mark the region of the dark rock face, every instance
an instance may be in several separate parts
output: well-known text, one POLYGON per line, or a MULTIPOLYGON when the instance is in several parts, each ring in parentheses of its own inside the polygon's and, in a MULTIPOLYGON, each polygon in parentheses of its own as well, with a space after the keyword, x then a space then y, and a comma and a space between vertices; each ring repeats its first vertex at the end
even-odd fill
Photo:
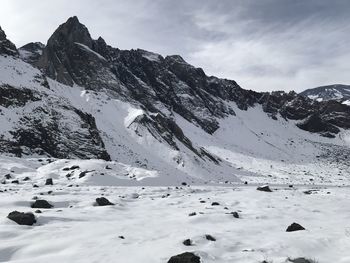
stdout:
POLYGON ((12 211, 7 217, 11 220, 15 222, 20 225, 28 225, 30 226, 36 223, 36 221, 35 217, 33 213, 25 213, 16 211, 12 211))
POLYGON ((42 54, 43 50, 45 47, 45 45, 39 42, 35 42, 35 43, 32 42, 25 45, 20 48, 19 49, 20 58, 26 62, 34 65, 35 64, 37 63, 42 54))
POLYGON ((43 69, 46 75, 60 82, 72 86, 74 82, 79 85, 88 87, 91 86, 97 87, 100 85, 101 89, 105 84, 97 80, 99 74, 102 74, 106 64, 103 57, 92 51, 94 43, 86 27, 80 23, 77 17, 70 17, 67 22, 59 26, 59 27, 49 39, 41 57, 36 64, 39 68, 43 69), (87 78, 81 78, 82 72, 87 78))
POLYGON ((289 226, 288 227, 286 230, 286 232, 291 232, 305 230, 305 228, 301 226, 301 225, 297 223, 294 223, 289 226))
POLYGON ((259 191, 268 192, 272 192, 272 191, 269 186, 265 185, 266 186, 261 186, 256 189, 259 191))
POLYGON ((15 45, 10 41, 8 40, 4 31, 3 31, 0 26, 0 55, 18 56, 18 52, 15 45))
POLYGON ((53 207, 53 205, 51 205, 48 201, 44 200, 36 200, 31 206, 32 208, 36 208, 49 209, 53 207))
POLYGON ((114 205, 114 204, 110 202, 107 198, 103 197, 99 198, 96 198, 96 202, 98 206, 107 206, 114 205))
POLYGON ((43 107, 38 107, 33 109, 30 115, 25 115, 20 118, 18 127, 12 133, 17 145, 10 146, 15 151, 19 145, 25 146, 39 154, 45 154, 58 158, 79 158, 83 159, 92 158, 110 160, 110 156, 104 148, 104 144, 96 125, 95 118, 91 115, 67 105, 63 105, 58 99, 57 104, 53 104, 44 109, 43 107), (68 111, 75 120, 74 124, 76 128, 72 128, 60 120, 65 118, 59 105, 63 106, 66 114, 68 111), (41 122, 45 118, 45 123, 41 122), (67 142, 62 144, 62 141, 67 142))
POLYGON ((181 254, 171 257, 168 262, 169 263, 200 263, 200 257, 199 257, 194 254, 190 252, 186 252, 181 254))

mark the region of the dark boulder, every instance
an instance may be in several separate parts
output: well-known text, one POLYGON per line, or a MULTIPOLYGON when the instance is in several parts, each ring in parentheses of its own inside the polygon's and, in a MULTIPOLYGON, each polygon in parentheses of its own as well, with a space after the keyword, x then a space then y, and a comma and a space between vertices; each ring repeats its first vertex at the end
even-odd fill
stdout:
POLYGON ((183 241, 183 244, 186 246, 192 246, 192 240, 191 239, 187 239, 183 241))
POLYGON ((51 178, 47 178, 49 179, 46 179, 45 185, 53 185, 53 179, 51 178))
POLYGON ((196 256, 194 253, 188 252, 187 252, 171 257, 168 262, 169 263, 200 263, 200 257, 196 256))
POLYGON ((286 230, 286 232, 291 232, 305 230, 305 228, 301 226, 301 225, 297 223, 294 223, 289 226, 288 227, 286 230))
POLYGON ((271 192, 272 192, 272 191, 269 186, 265 185, 263 186, 261 186, 257 188, 258 191, 271 192))
POLYGON ((114 204, 110 202, 107 198, 103 197, 99 197, 101 198, 96 198, 96 202, 98 206, 105 206, 114 205, 114 204))
POLYGON ((233 212, 231 213, 234 218, 239 218, 239 216, 238 212, 234 211, 236 212, 233 212))
POLYGON ((36 208, 49 209, 53 207, 53 205, 52 205, 48 202, 45 200, 36 200, 31 206, 32 208, 36 208))
POLYGON ((12 211, 7 217, 9 219, 15 222, 20 225, 28 225, 30 226, 37 222, 36 221, 34 214, 29 212, 27 213, 20 212, 16 211, 12 211))
POLYGON ((206 234, 205 237, 208 241, 217 241, 215 240, 217 239, 212 236, 208 234, 206 234))

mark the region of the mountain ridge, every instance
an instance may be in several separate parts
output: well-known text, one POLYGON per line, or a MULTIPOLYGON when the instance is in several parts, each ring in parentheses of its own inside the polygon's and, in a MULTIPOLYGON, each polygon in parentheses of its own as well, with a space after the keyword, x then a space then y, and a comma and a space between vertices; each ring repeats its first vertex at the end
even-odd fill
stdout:
POLYGON ((236 180, 234 174, 244 174, 224 150, 219 150, 218 146, 261 158, 289 158, 298 162, 304 162, 296 153, 293 144, 286 141, 298 141, 297 147, 309 147, 312 154, 308 160, 320 155, 321 148, 337 147, 343 143, 343 130, 350 128, 350 108, 337 102, 318 102, 291 92, 287 93, 279 91, 261 93, 243 89, 234 81, 206 75, 204 71, 189 64, 180 55, 164 56, 143 50, 121 50, 110 46, 100 37, 93 41, 88 30, 75 16, 59 27, 49 39, 46 45, 36 43, 24 46, 12 55, 0 57, 3 69, 0 73, 0 87, 4 95, 0 101, 3 116, 2 121, 6 124, 1 132, 2 153, 13 153, 18 156, 43 155, 59 158, 71 158, 116 160, 138 166, 161 171, 165 174, 184 174, 195 180, 220 180, 229 179, 236 180), (274 129, 278 130, 286 135, 277 135, 274 129), (25 51, 35 55, 22 56, 25 51), (245 133, 250 134, 246 140, 245 133))

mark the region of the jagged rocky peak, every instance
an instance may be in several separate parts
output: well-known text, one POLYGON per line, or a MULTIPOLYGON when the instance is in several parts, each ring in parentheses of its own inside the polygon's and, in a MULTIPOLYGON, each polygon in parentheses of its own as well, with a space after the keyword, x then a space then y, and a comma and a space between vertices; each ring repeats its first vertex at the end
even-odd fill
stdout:
POLYGON ((76 43, 80 43, 89 47, 92 48, 93 41, 87 28, 82 24, 81 24, 76 16, 72 16, 64 24, 60 25, 56 31, 53 34, 48 41, 47 45, 50 46, 66 47, 68 45, 76 43))
POLYGON ((12 42, 8 40, 6 35, 4 31, 0 26, 0 55, 7 55, 14 56, 18 56, 18 52, 16 47, 12 42))
POLYGON ((32 42, 25 45, 18 49, 21 59, 28 63, 33 64, 37 63, 39 59, 43 52, 43 50, 45 47, 45 45, 43 43, 39 42, 32 42))
POLYGON ((49 39, 41 57, 35 65, 41 69, 50 77, 64 84, 72 86, 75 83, 79 85, 92 88, 101 86, 100 82, 96 80, 98 75, 103 75, 101 71, 102 66, 105 62, 105 58, 95 50, 99 50, 103 51, 106 45, 102 38, 96 41, 92 39, 88 30, 84 25, 79 22, 78 18, 74 16, 68 19, 66 23, 62 24, 58 28, 49 39), (89 64, 85 63, 89 60, 89 64))

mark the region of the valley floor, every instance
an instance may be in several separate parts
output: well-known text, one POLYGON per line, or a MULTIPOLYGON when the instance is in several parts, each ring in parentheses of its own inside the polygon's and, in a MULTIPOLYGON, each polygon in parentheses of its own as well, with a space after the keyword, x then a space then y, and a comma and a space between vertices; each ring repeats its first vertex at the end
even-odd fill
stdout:
POLYGON ((257 191, 255 186, 227 186, 139 187, 64 186, 60 185, 33 187, 10 184, 0 185, 0 262, 82 262, 165 263, 172 256, 187 251, 194 252, 201 257, 201 263, 222 262, 259 263, 263 261, 277 263, 287 262, 288 257, 292 258, 305 257, 319 263, 335 262, 340 263, 350 262, 350 208, 349 204, 350 188, 329 186, 315 187, 290 187, 286 186, 272 187, 273 193, 257 191), (43 209, 41 214, 35 214, 38 221, 34 226, 20 226, 6 218, 10 211, 36 211, 29 206, 34 196, 49 201, 55 208, 43 209), (104 196, 116 205, 100 207, 94 205, 95 198, 104 196), (294 222, 301 224, 307 230, 294 232, 286 232, 286 227, 294 222), (182 242, 186 239, 191 239, 194 246, 185 246, 182 242), (205 238, 208 233, 217 240, 211 242, 205 238), (235 218, 229 213, 237 211, 240 218, 235 218), (213 201, 220 204, 213 206, 213 201), (197 214, 189 216, 193 211, 197 214))

